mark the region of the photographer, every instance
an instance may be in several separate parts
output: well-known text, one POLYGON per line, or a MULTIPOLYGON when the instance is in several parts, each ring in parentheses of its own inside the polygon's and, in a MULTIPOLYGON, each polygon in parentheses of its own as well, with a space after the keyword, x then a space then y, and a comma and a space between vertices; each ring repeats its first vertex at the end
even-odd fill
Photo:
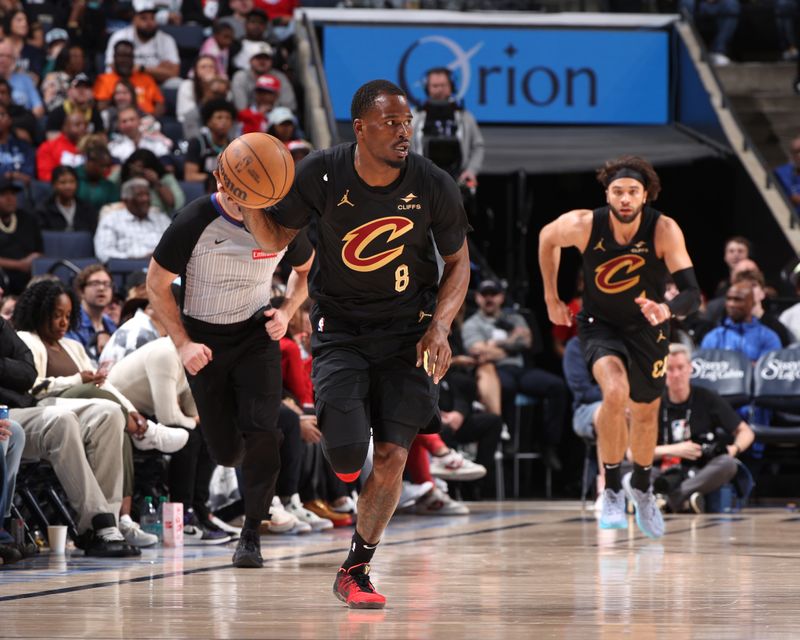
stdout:
POLYGON ((484 154, 484 141, 474 116, 454 99, 455 88, 451 73, 446 67, 436 67, 426 73, 425 88, 427 100, 413 115, 412 150, 430 159, 438 166, 450 174, 458 183, 473 192, 477 185, 477 175, 482 167, 484 154))
POLYGON ((712 390, 691 386, 690 382, 692 367, 690 353, 686 345, 675 343, 670 345, 666 376, 666 389, 662 398, 659 419, 659 438, 655 453, 656 460, 661 459, 661 471, 654 483, 655 492, 665 494, 672 512, 684 511, 688 507, 696 513, 704 512, 704 496, 718 489, 733 479, 737 472, 736 458, 753 443, 754 433, 726 401, 712 390))

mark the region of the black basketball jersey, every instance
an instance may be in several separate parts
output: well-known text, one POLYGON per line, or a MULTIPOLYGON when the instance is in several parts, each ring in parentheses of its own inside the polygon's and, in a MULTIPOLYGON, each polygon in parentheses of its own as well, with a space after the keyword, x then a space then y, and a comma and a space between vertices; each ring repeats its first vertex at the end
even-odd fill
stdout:
POLYGON ((431 313, 435 305, 439 277, 433 240, 441 255, 451 255, 461 248, 469 227, 459 190, 452 178, 424 157, 411 153, 399 178, 393 184, 379 188, 370 187, 357 175, 354 165, 355 143, 345 143, 310 155, 298 165, 294 184, 286 198, 266 211, 280 224, 292 228, 300 228, 308 223, 312 214, 317 216, 317 253, 310 277, 310 295, 316 302, 322 315, 362 321, 419 318, 421 312, 431 313))
POLYGON ((609 206, 594 210, 590 239, 583 253, 584 284, 583 309, 585 314, 621 327, 631 327, 647 323, 635 301, 636 297, 645 297, 659 302, 663 300, 663 294, 667 270, 662 259, 656 256, 654 235, 657 221, 661 213, 645 205, 638 231, 628 245, 620 245, 615 241, 609 219, 610 213, 609 206))

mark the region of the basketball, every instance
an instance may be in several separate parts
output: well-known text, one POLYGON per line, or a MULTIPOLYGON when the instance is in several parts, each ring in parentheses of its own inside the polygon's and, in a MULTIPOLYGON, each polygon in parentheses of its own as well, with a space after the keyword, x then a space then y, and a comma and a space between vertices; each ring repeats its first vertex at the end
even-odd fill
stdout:
POLYGON ((222 153, 219 160, 219 174, 225 193, 240 205, 249 208, 261 208, 274 205, 284 197, 291 187, 294 177, 294 163, 291 154, 281 141, 267 133, 255 132, 242 135, 231 142, 222 153))

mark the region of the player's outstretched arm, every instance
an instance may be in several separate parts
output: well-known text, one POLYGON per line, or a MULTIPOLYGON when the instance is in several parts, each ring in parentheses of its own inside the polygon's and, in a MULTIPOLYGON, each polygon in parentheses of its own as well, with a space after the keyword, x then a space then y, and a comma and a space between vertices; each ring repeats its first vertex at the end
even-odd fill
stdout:
POLYGON ((429 327, 417 345, 417 367, 424 366, 429 376, 433 376, 434 383, 438 384, 449 368, 452 355, 448 339, 452 322, 462 305, 468 288, 470 273, 467 243, 465 239, 457 253, 442 257, 445 263, 444 270, 440 283, 436 309, 429 327))
POLYGON ((562 248, 573 246, 583 250, 588 242, 591 231, 592 212, 588 210, 575 210, 563 214, 543 228, 539 237, 539 264, 543 280, 545 301, 547 305, 549 319, 553 324, 571 326, 572 322, 571 314, 565 303, 558 298, 557 278, 562 248))
POLYGON ((296 237, 300 230, 285 227, 277 223, 269 213, 263 209, 251 209, 240 207, 245 226, 256 241, 260 248, 269 253, 276 253, 287 247, 292 240, 296 237))

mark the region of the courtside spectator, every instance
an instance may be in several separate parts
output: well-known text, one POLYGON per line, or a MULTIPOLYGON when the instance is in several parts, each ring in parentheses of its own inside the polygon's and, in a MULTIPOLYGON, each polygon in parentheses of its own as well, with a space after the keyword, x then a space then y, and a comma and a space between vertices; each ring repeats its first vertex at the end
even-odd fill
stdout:
POLYGON ((124 183, 135 177, 145 178, 150 186, 151 206, 165 213, 169 214, 182 208, 186 200, 185 195, 174 175, 168 171, 160 160, 149 149, 137 149, 129 157, 123 165, 118 176, 119 182, 124 183))
POLYGON ((140 111, 158 116, 164 115, 165 109, 165 104, 163 95, 154 78, 146 72, 134 68, 134 47, 131 41, 119 40, 114 47, 112 70, 99 75, 96 79, 94 85, 94 97, 97 102, 98 109, 103 110, 110 105, 115 90, 120 80, 125 80, 135 89, 136 103, 140 111))
POLYGON ((783 347, 788 346, 793 340, 790 332, 782 323, 777 316, 764 306, 764 301, 767 297, 766 290, 766 286, 763 274, 757 270, 747 270, 736 273, 733 278, 733 283, 737 284, 741 282, 749 285, 753 291, 754 303, 752 311, 753 317, 761 322, 765 326, 773 330, 778 336, 783 347))
POLYGON ((113 292, 113 281, 110 273, 104 265, 94 264, 84 268, 75 278, 75 290, 80 300, 77 325, 67 333, 67 337, 80 343, 91 358, 96 361, 110 337, 117 330, 117 325, 103 312, 111 300, 113 292))
POLYGON ((35 154, 32 146, 27 142, 16 137, 12 130, 12 121, 8 109, 0 103, 0 175, 15 182, 22 187, 26 185, 36 176, 35 154))
POLYGON ((254 93, 257 79, 266 74, 277 77, 280 81, 281 90, 276 105, 287 107, 294 112, 297 108, 297 103, 294 90, 288 77, 281 71, 273 67, 273 48, 268 44, 262 41, 253 49, 250 59, 248 69, 241 69, 234 74, 231 85, 234 104, 238 110, 244 109, 254 102, 254 93))
POLYGON ((75 169, 79 184, 77 197, 86 202, 98 212, 107 204, 118 202, 120 194, 118 184, 110 180, 106 177, 112 166, 112 157, 107 147, 99 141, 94 141, 85 147, 84 151, 85 163, 75 169))
MULTIPOLYGON (((249 16, 253 9, 253 0, 229 0, 228 5, 233 14, 222 17, 217 21, 229 24, 233 28, 235 40, 240 41, 246 37, 246 23, 249 16)), ((266 27, 266 15, 265 17, 265 25, 266 27)))
POLYGON ((303 140, 293 140, 286 145, 291 154, 296 165, 299 162, 313 151, 313 147, 310 142, 303 140))
POLYGON ((44 59, 43 50, 27 42, 30 32, 28 18, 22 8, 17 8, 5 14, 3 21, 3 33, 12 46, 17 61, 16 72, 29 74, 35 85, 39 83, 41 76, 44 59))
POLYGON ((285 145, 294 140, 302 139, 302 135, 298 128, 298 122, 296 117, 287 107, 275 107, 269 114, 267 132, 282 141, 285 145))
POLYGON ((85 72, 86 66, 85 54, 81 46, 76 43, 69 43, 61 50, 56 61, 54 70, 47 74, 41 85, 42 99, 48 112, 60 106, 66 98, 70 83, 77 74, 85 72))
POLYGON ((118 116, 121 111, 130 107, 138 108, 136 102, 136 90, 128 80, 120 79, 115 86, 109 103, 101 110, 101 115, 106 129, 110 137, 118 127, 118 116))
POLYGON ((1 40, 0 45, 0 77, 5 78, 11 87, 11 97, 14 102, 28 109, 38 118, 44 116, 44 105, 33 81, 27 74, 15 72, 16 56, 13 46, 9 40, 1 40))
POLYGON ((5 78, 0 77, 0 105, 4 106, 10 115, 12 131, 17 138, 32 144, 38 143, 41 137, 38 121, 31 111, 13 102, 11 96, 11 86, 5 78))
POLYGON ((58 107, 49 113, 46 124, 47 138, 51 139, 58 136, 67 115, 73 113, 80 113, 87 122, 87 133, 101 133, 105 131, 104 124, 99 111, 94 102, 90 81, 86 73, 78 73, 70 83, 66 100, 58 107))
POLYGON ((238 38, 240 41, 240 48, 234 57, 233 66, 236 70, 244 69, 248 69, 252 55, 260 48, 260 44, 264 42, 264 35, 267 29, 268 21, 265 12, 258 10, 252 10, 247 14, 244 25, 244 34, 243 38, 238 38))
POLYGON ((189 140, 195 137, 199 136, 203 127, 202 106, 210 102, 217 100, 222 100, 230 102, 231 95, 230 82, 227 78, 218 77, 214 76, 205 86, 205 90, 200 104, 184 115, 183 126, 184 139, 189 140))
POLYGON ((0 299, 0 317, 9 322, 11 321, 16 303, 18 297, 14 295, 6 295, 0 299))
POLYGON ((21 190, 14 182, 4 177, 0 177, 0 268, 9 279, 5 293, 20 294, 30 278, 33 260, 42 255, 43 244, 40 230, 34 218, 26 212, 17 209, 17 193, 21 190))
POLYGON ((146 344, 166 335, 166 331, 161 323, 156 318, 152 307, 146 302, 144 308, 137 309, 132 317, 124 322, 113 334, 102 351, 99 360, 100 365, 106 362, 112 365, 146 344))
POLYGON ((45 60, 43 65, 41 75, 43 79, 47 74, 54 70, 57 57, 69 40, 69 35, 66 30, 59 27, 56 27, 49 30, 45 36, 45 43, 46 47, 45 54, 45 60))
POLYGON ((77 167, 84 163, 85 159, 78 149, 79 142, 86 134, 87 124, 83 115, 79 113, 72 113, 65 118, 61 133, 58 137, 46 141, 38 148, 36 156, 38 179, 44 181, 51 181, 52 172, 55 167, 62 165, 77 167))
MULTIPOLYGON (((526 366, 523 354, 532 347, 532 333, 527 321, 521 315, 504 309, 505 294, 501 284, 493 280, 486 280, 480 283, 476 297, 479 310, 465 321, 462 330, 463 343, 469 353, 481 362, 494 362, 500 379, 502 388, 502 409, 506 424, 513 425, 515 395, 520 393, 541 399, 543 403, 542 437, 543 443, 543 460, 551 469, 560 470, 561 463, 556 450, 561 439, 567 410, 568 393, 562 378, 540 368, 526 366)), ((514 425, 518 429, 522 425, 514 425)))
POLYGON ((135 150, 140 148, 149 149, 159 158, 169 156, 171 149, 171 142, 159 132, 153 131, 150 126, 144 124, 136 107, 130 106, 118 112, 117 129, 108 145, 110 153, 117 162, 124 163, 135 150))
POLYGON ((112 69, 114 48, 117 42, 123 40, 134 43, 134 69, 150 74, 159 84, 178 77, 180 69, 180 59, 177 44, 172 36, 159 29, 155 18, 156 6, 154 0, 133 0, 134 15, 131 26, 116 31, 109 40, 106 48, 105 61, 108 69, 112 69))
POLYGON ((185 181, 206 182, 216 169, 219 155, 231 141, 233 125, 236 117, 236 111, 233 104, 225 100, 219 99, 214 99, 203 105, 201 111, 203 121, 205 125, 199 136, 191 140, 186 154, 184 168, 184 177, 185 181))
POLYGON ((0 320, 0 358, 9 365, 5 367, 6 373, 0 381, 0 397, 10 408, 10 418, 21 425, 26 435, 25 457, 31 460, 43 459, 50 463, 70 503, 77 515, 78 546, 87 555, 110 557, 138 556, 141 552, 128 544, 117 527, 116 515, 119 511, 122 499, 122 443, 124 436, 125 419, 118 405, 109 401, 70 400, 51 407, 36 407, 34 398, 23 390, 33 387, 37 374, 31 351, 8 324, 0 320))
POLYGON ((200 49, 200 55, 204 55, 211 56, 215 61, 216 73, 220 76, 227 77, 230 63, 230 48, 234 39, 233 30, 231 26, 227 24, 219 22, 215 22, 212 31, 212 35, 207 38, 200 49))
MULTIPOLYGON (((22 559, 22 553, 15 545, 15 539, 4 527, 5 520, 11 516, 11 508, 14 496, 16 480, 25 444, 25 435, 24 431, 19 423, 3 418, 0 422, 0 559, 3 565, 12 563, 22 559)), ((2 390, 0 387, 0 402, 4 401, 2 390)), ((0 325, 4 321, 0 320, 0 325)))
POLYGON ((34 213, 41 230, 56 231, 86 231, 94 234, 97 224, 97 209, 76 196, 78 189, 78 177, 75 169, 68 166, 58 166, 52 171, 51 183, 52 193, 41 203, 34 213))
POLYGON ((122 184, 121 195, 125 207, 113 210, 101 217, 94 240, 95 254, 102 262, 106 262, 111 258, 143 259, 149 258, 165 230, 170 224, 169 216, 151 206, 149 182, 142 178, 133 178, 122 184))
POLYGON ((195 62, 188 78, 182 81, 178 89, 176 100, 176 118, 179 122, 183 123, 187 115, 199 107, 203 102, 208 90, 208 85, 216 76, 216 64, 213 56, 199 55, 195 62))
POLYGON ((275 76, 265 75, 258 78, 254 92, 255 102, 246 109, 239 111, 237 118, 242 125, 242 133, 261 132, 267 132, 269 125, 269 116, 275 106, 280 90, 280 82, 275 76))

